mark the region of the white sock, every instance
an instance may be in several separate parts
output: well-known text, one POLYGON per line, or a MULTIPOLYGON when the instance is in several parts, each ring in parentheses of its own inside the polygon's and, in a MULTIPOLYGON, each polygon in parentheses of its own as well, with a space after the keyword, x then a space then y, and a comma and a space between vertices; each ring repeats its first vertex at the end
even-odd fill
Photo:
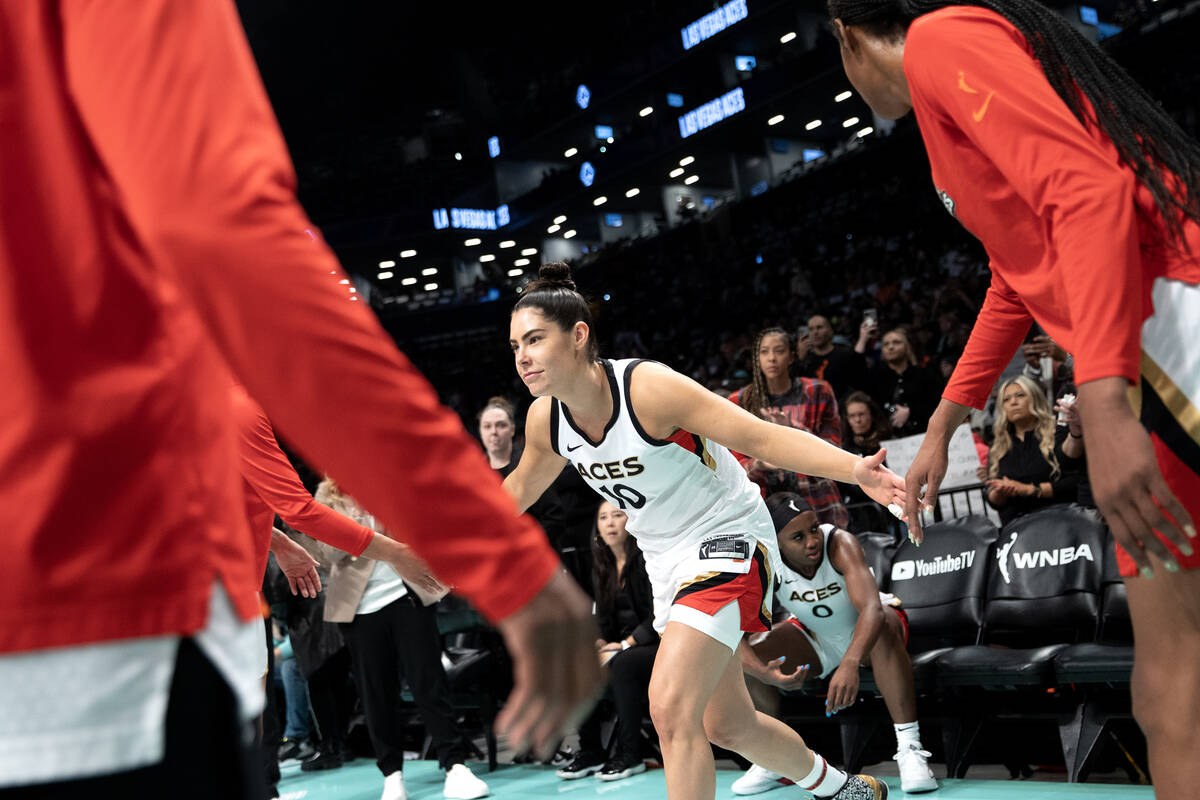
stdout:
POLYGON ((797 783, 803 790, 810 792, 819 798, 824 797, 831 797, 843 788, 848 778, 845 773, 828 764, 825 759, 814 751, 811 751, 814 758, 814 765, 811 771, 797 783))
POLYGON ((920 739, 919 722, 915 722, 894 725, 897 742, 899 751, 908 748, 922 749, 920 739))

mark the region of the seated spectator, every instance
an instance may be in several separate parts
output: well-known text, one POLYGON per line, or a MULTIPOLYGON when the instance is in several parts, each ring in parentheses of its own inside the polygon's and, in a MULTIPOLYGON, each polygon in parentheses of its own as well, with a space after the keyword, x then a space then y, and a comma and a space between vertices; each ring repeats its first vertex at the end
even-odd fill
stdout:
POLYGON ((610 681, 602 701, 580 727, 580 750, 573 760, 557 772, 558 777, 570 780, 582 778, 595 773, 600 780, 613 781, 645 771, 641 738, 641 721, 648 712, 648 686, 660 638, 654 628, 653 595, 643 556, 626 527, 627 515, 608 502, 602 502, 597 512, 592 542, 597 623, 602 637, 596 642, 599 658, 608 665, 610 681), (601 743, 601 725, 613 712, 616 719, 616 748, 614 753, 605 753, 601 743))
MULTIPOLYGON (((791 377, 790 371, 794 358, 794 343, 790 334, 776 327, 760 331, 752 350, 753 382, 731 394, 729 399, 754 415, 773 423, 806 431, 841 447, 841 429, 837 402, 831 386, 826 381, 804 377, 791 377)), ((836 484, 825 478, 813 478, 777 468, 775 465, 734 453, 752 480, 762 486, 765 494, 786 491, 798 493, 811 504, 823 522, 843 526, 849 523, 849 515, 836 484)))
MULTIPOLYGON (((489 787, 464 765, 467 750, 451 704, 450 690, 441 660, 442 645, 432 604, 448 592, 424 566, 423 574, 410 585, 386 562, 352 557, 330 547, 318 548, 321 559, 332 563, 324 615, 327 622, 338 622, 351 654, 370 737, 385 784, 381 800, 407 800, 403 779, 405 734, 398 707, 402 679, 407 682, 445 774, 443 797, 461 800, 486 797, 489 787)), ((326 477, 317 490, 317 500, 369 527, 375 528, 375 519, 326 477)))
POLYGON ((872 398, 864 392, 853 392, 846 397, 842 405, 842 448, 859 456, 871 456, 880 449, 881 443, 893 437, 892 429, 889 421, 872 398))
POLYGON ((941 383, 931 371, 919 365, 907 332, 902 328, 893 328, 883 336, 881 354, 883 362, 872 370, 872 396, 888 413, 896 436, 901 437, 923 433, 939 400, 941 383))
POLYGON ((999 511, 1002 525, 1018 517, 1057 503, 1071 503, 1077 500, 1078 472, 1082 464, 1063 453, 1063 444, 1070 434, 1067 426, 1057 427, 1047 397, 1031 379, 1018 375, 1001 385, 1000 400, 989 457, 988 503, 999 511))
POLYGON ((1059 425, 1065 425, 1068 435, 1062 442, 1062 451, 1065 457, 1073 461, 1078 465, 1077 478, 1077 504, 1087 507, 1094 508, 1096 504, 1092 492, 1086 468, 1085 452, 1081 418, 1077 409, 1075 395, 1069 394, 1059 398, 1054 409, 1058 415, 1059 425))
MULTIPOLYGON (((748 679, 787 690, 797 690, 808 676, 830 677, 825 710, 827 718, 854 704, 859 696, 859 666, 870 666, 893 722, 898 748, 894 758, 898 763, 903 792, 922 792, 938 788, 927 761, 931 754, 921 746, 911 661, 907 652, 907 618, 897 597, 879 592, 862 547, 852 533, 820 523, 812 509, 798 495, 783 493, 770 496, 767 504, 775 526, 782 563, 774 595, 787 613, 784 623, 798 626, 804 639, 781 653, 780 643, 787 638, 774 632, 764 635, 752 649, 747 640, 738 645, 738 654, 748 679), (783 654, 794 662, 785 674, 783 654)), ((777 787, 782 776, 754 765, 732 787, 735 794, 752 794, 777 787)))
POLYGON ((798 366, 798 374, 828 382, 833 388, 835 397, 841 398, 853 391, 866 388, 868 379, 865 357, 848 346, 833 342, 834 330, 828 319, 821 315, 814 315, 808 320, 807 351, 798 366))

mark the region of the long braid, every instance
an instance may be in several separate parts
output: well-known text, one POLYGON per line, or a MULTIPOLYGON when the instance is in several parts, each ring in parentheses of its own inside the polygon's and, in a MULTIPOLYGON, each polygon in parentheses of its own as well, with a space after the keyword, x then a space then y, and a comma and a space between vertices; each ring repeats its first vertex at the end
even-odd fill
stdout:
POLYGON ((783 335, 788 342, 790 349, 793 345, 791 335, 783 329, 778 327, 769 327, 759 332, 755 339, 751 353, 752 369, 752 383, 742 390, 738 397, 740 407, 761 418, 761 411, 769 395, 767 382, 762 370, 759 355, 763 340, 769 335, 783 335))
POLYGON ((827 0, 830 16, 859 27, 881 37, 905 30, 917 17, 954 4, 987 8, 1006 18, 1024 35, 1052 87, 1082 125, 1088 128, 1097 126, 1111 139, 1120 157, 1152 195, 1172 239, 1182 244, 1184 218, 1200 223, 1200 146, 1114 60, 1067 23, 1062 16, 1034 0, 841 0, 827 0))

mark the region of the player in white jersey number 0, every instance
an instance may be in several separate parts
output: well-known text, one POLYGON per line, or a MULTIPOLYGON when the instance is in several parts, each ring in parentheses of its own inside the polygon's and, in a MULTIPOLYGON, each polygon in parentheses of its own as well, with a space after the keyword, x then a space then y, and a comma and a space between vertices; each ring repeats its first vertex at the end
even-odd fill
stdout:
POLYGON ((569 460, 591 487, 629 514, 628 528, 644 553, 655 596, 655 626, 663 636, 649 687, 650 712, 660 737, 670 800, 714 797, 715 769, 709 742, 740 753, 760 766, 789 778, 818 797, 842 800, 884 800, 888 786, 872 776, 847 776, 807 748, 795 730, 754 710, 735 651, 743 633, 768 630, 778 554, 773 524, 759 493, 726 447, 797 472, 857 484, 877 503, 903 506, 904 482, 882 465, 884 452, 862 459, 805 432, 764 422, 657 362, 599 360, 587 304, 575 288, 566 264, 545 264, 513 309, 509 338, 519 375, 535 398, 526 421, 526 446, 520 463, 504 483, 522 511, 539 498, 569 460))

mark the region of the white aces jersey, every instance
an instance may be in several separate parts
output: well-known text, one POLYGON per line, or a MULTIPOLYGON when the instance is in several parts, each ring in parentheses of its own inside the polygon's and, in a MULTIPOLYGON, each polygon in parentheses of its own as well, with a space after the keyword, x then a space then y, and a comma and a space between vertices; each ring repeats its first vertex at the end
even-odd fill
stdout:
POLYGON ((785 564, 780 564, 780 582, 775 595, 782 606, 789 612, 823 644, 844 650, 851 640, 859 614, 850 599, 844 577, 832 564, 829 557, 829 538, 837 528, 830 524, 821 524, 820 529, 824 537, 824 545, 822 561, 813 577, 809 579, 794 571, 785 564))
POLYGON ((764 547, 771 583, 780 562, 773 524, 757 486, 751 482, 740 464, 725 447, 682 429, 668 439, 653 439, 639 423, 629 398, 630 377, 641 360, 602 360, 613 399, 613 411, 599 441, 592 441, 577 427, 567 407, 556 399, 552 400, 549 435, 554 451, 567 459, 592 489, 628 515, 628 528, 644 554, 655 596, 656 626, 661 633, 671 603, 680 586, 710 572, 747 573, 757 548, 764 547))

